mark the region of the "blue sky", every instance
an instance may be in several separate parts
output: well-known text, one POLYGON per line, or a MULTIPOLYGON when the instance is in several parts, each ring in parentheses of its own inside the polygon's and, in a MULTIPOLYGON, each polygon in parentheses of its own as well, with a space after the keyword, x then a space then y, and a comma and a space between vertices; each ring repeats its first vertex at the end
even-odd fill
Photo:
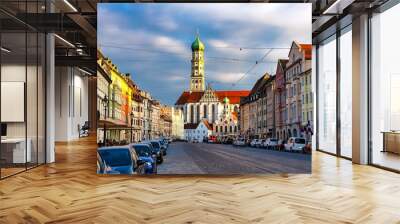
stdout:
POLYGON ((274 75, 277 58, 286 58, 292 41, 296 40, 300 43, 311 43, 311 4, 276 4, 256 3, 190 4, 147 3, 143 4, 123 3, 100 3, 98 7, 98 46, 106 56, 111 58, 121 72, 131 74, 134 81, 143 89, 150 92, 154 98, 158 99, 165 104, 173 105, 182 92, 189 88, 191 51, 190 47, 198 29, 201 41, 205 44, 205 68, 206 82, 211 84, 214 89, 221 90, 250 89, 256 80, 267 72, 274 75), (257 64, 250 72, 246 73, 252 66, 264 56, 269 52, 262 62, 257 64), (267 48, 281 48, 272 50, 267 48))

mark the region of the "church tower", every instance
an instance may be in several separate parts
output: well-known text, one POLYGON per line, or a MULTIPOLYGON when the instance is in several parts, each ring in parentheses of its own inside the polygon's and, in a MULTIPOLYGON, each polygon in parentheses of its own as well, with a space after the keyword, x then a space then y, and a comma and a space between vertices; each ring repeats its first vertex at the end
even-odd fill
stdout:
POLYGON ((199 38, 199 37, 198 33, 194 42, 193 42, 191 46, 192 52, 191 69, 190 90, 192 92, 205 91, 205 87, 204 66, 204 51, 205 47, 203 43, 202 43, 199 38))

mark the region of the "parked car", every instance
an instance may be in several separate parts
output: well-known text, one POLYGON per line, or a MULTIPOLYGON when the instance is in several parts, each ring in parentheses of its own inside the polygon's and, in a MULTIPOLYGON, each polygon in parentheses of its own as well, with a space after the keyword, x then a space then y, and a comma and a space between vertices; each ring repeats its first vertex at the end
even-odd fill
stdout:
POLYGON ((168 148, 169 145, 169 141, 165 138, 160 138, 160 140, 159 138, 160 142, 168 148))
POLYGON ((233 139, 230 137, 226 137, 223 142, 223 144, 233 144, 233 139))
POLYGON ((245 139, 241 138, 236 139, 233 143, 233 145, 238 146, 246 146, 246 142, 245 139))
POLYGON ((305 138, 295 137, 290 137, 288 141, 285 145, 285 150, 292 151, 297 151, 301 152, 303 151, 305 146, 306 146, 306 142, 305 138))
POLYGON ((255 147, 259 148, 263 147, 264 143, 266 140, 264 139, 260 139, 256 142, 255 147))
POLYGON ((263 143, 263 147, 264 147, 268 149, 276 149, 276 148, 278 145, 278 139, 273 138, 269 138, 263 143))
POLYGON ((215 135, 211 135, 210 137, 209 135, 208 142, 209 143, 216 143, 217 141, 217 139, 215 135))
POLYGON ((106 165, 104 168, 105 172, 109 173, 130 174, 145 174, 145 165, 143 160, 140 160, 135 151, 128 146, 112 146, 110 147, 104 147, 98 148, 98 153, 102 160, 106 165))
POLYGON ((162 139, 158 139, 160 140, 155 140, 158 141, 160 144, 161 151, 163 154, 164 157, 167 153, 167 151, 168 145, 166 141, 162 139))
POLYGON ((281 151, 285 150, 285 147, 284 146, 286 142, 283 140, 278 140, 277 146, 276 149, 281 151))
POLYGON ((157 158, 156 154, 154 154, 153 155, 152 150, 148 144, 134 143, 135 144, 130 144, 130 147, 134 149, 141 160, 145 161, 146 166, 145 167, 145 173, 148 174, 156 174, 157 172, 157 158))
POLYGON ((141 143, 149 145, 152 150, 152 154, 156 155, 157 161, 158 165, 159 164, 163 163, 164 159, 163 158, 163 154, 161 150, 160 143, 156 141, 146 141, 141 143))
POLYGON ((252 141, 251 139, 250 146, 252 147, 256 147, 257 144, 259 140, 257 139, 253 139, 252 141))

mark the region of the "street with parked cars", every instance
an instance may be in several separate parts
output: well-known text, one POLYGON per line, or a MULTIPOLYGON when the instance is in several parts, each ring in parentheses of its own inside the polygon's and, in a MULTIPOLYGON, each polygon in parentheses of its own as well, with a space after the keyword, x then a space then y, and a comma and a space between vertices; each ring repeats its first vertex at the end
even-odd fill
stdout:
POLYGON ((307 173, 311 172, 311 150, 307 149, 308 144, 304 138, 291 138, 284 143, 274 138, 260 139, 228 138, 223 142, 219 142, 214 139, 210 141, 176 141, 172 142, 172 139, 157 139, 144 141, 121 146, 116 146, 100 147, 98 150, 98 158, 97 165, 99 174, 126 174, 131 175, 136 174, 140 175, 153 174, 238 174, 293 173, 307 173))

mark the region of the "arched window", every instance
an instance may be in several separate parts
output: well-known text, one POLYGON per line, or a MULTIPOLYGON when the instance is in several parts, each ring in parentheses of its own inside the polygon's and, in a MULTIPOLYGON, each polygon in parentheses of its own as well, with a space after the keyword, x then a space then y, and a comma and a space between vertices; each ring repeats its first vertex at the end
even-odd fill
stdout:
POLYGON ((232 126, 229 127, 229 132, 232 133, 232 126))
POLYGON ((184 121, 187 122, 189 121, 187 121, 188 117, 188 109, 186 106, 184 109, 184 121))
POLYGON ((197 105, 196 116, 196 122, 199 122, 200 120, 200 105, 197 105))
POLYGON ((225 133, 227 133, 227 126, 225 126, 225 133))
POLYGON ((194 123, 194 105, 191 105, 190 108, 190 123, 194 123))
POLYGON ((215 114, 216 110, 215 105, 214 103, 212 106, 212 123, 214 123, 216 115, 215 114))
POLYGON ((234 131, 236 134, 237 130, 237 126, 234 126, 234 131))
POLYGON ((204 118, 207 118, 208 116, 208 109, 206 103, 203 107, 203 112, 204 118))

